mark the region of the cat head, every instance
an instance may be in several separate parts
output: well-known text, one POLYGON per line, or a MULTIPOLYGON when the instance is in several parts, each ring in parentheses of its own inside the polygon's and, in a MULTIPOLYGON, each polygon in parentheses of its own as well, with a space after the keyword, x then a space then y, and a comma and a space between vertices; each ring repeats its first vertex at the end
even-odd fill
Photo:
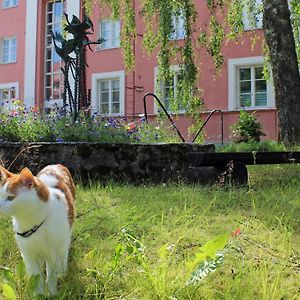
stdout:
POLYGON ((24 168, 19 174, 14 174, 5 169, 4 167, 0 166, 0 214, 10 216, 14 216, 19 213, 25 212, 31 209, 35 206, 40 202, 47 202, 49 196, 49 192, 46 186, 37 178, 36 178, 28 168, 24 168))

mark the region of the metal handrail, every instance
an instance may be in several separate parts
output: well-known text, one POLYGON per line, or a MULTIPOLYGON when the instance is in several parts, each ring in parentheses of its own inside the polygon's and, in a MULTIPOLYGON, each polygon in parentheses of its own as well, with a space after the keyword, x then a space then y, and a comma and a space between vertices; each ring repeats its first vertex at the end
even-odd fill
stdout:
POLYGON ((221 120, 221 135, 222 145, 224 145, 224 128, 223 123, 224 125, 223 111, 219 109, 216 109, 210 112, 210 113, 198 131, 192 141, 192 143, 194 143, 198 136, 214 113, 219 112, 220 112, 221 120))
POLYGON ((177 127, 173 121, 170 115, 167 111, 166 109, 159 99, 155 94, 151 93, 146 93, 143 98, 144 108, 145 120, 147 124, 148 122, 147 110, 146 103, 146 98, 149 96, 151 96, 155 98, 155 99, 158 103, 168 118, 172 125, 175 130, 180 138, 182 142, 185 142, 185 140, 177 127))

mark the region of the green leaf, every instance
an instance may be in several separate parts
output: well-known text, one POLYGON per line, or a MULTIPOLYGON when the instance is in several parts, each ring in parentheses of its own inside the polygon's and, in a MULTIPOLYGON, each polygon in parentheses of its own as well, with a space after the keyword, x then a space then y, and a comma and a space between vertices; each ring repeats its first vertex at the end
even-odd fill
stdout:
POLYGON ((191 262, 186 265, 191 269, 193 269, 202 262, 206 260, 207 258, 216 259, 216 255, 219 251, 223 250, 226 245, 227 245, 229 237, 229 233, 226 233, 219 235, 212 239, 207 242, 204 246, 200 248, 196 254, 195 259, 191 262))
POLYGON ((208 276, 211 272, 215 272, 219 267, 221 267, 224 261, 224 253, 225 251, 216 254, 216 259, 211 259, 205 260, 199 264, 199 266, 192 273, 191 278, 187 281, 186 285, 194 285, 208 276))
POLYGON ((5 283, 3 283, 2 286, 2 293, 6 299, 12 300, 16 299, 16 295, 13 289, 9 284, 5 283))

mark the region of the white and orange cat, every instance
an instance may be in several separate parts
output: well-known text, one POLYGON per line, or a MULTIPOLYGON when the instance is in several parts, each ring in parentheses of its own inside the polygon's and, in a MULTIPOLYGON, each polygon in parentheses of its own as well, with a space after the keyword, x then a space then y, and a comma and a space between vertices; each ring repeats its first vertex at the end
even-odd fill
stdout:
POLYGON ((69 171, 67 168, 61 165, 49 165, 39 172, 36 178, 28 168, 24 168, 19 174, 14 174, 0 166, 1 181, 0 188, 0 214, 12 217, 17 242, 23 259, 25 264, 26 270, 29 275, 40 275, 40 280, 37 293, 55 295, 57 292, 57 285, 58 275, 62 274, 66 271, 68 255, 70 246, 72 226, 74 221, 75 215, 74 199, 75 195, 75 186, 69 171), (46 266, 46 280, 44 280, 45 268, 46 266))

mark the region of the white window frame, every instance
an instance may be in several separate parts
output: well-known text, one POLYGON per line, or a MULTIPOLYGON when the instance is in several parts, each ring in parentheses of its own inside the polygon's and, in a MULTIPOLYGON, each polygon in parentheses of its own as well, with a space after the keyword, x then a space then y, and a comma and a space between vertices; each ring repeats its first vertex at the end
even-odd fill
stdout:
POLYGON ((105 19, 99 21, 99 36, 101 39, 102 35, 102 24, 105 22, 109 24, 109 39, 100 44, 96 46, 96 50, 100 50, 111 49, 120 48, 120 33, 121 27, 120 20, 115 20, 105 19), (118 28, 119 35, 117 38, 117 30, 118 28), (105 47, 105 42, 108 42, 108 45, 106 46, 105 47), (115 41, 115 45, 113 45, 113 41, 115 41))
POLYGON ((99 81, 104 80, 110 80, 119 79, 119 87, 120 111, 119 113, 107 114, 113 116, 124 115, 125 113, 125 72, 123 71, 117 71, 115 72, 97 73, 93 73, 92 76, 92 85, 91 98, 91 102, 92 110, 95 112, 99 112, 100 108, 99 94, 98 87, 99 81))
POLYGON ((18 6, 19 2, 19 0, 2 0, 2 7, 3 9, 12 8, 18 6))
POLYGON ((14 89, 15 91, 15 98, 12 98, 8 99, 8 103, 2 103, 2 99, 0 99, 0 106, 5 107, 7 109, 12 109, 13 107, 13 102, 11 101, 15 100, 19 98, 19 82, 12 82, 10 83, 4 83, 0 84, 0 91, 5 90, 9 90, 14 89))
MULTIPOLYGON (((159 95, 159 99, 161 100, 163 105, 165 106, 165 104, 162 98, 162 92, 164 87, 164 83, 162 82, 158 82, 157 78, 158 78, 159 71, 159 67, 155 67, 154 70, 154 91, 159 95)), ((180 66, 178 65, 172 65, 171 67, 170 65, 170 70, 176 74, 178 74, 180 70, 180 66)), ((173 110, 169 109, 166 108, 169 114, 170 113, 183 114, 187 111, 184 109, 176 111, 171 111, 173 110)), ((160 108, 159 104, 155 101, 154 104, 154 113, 157 114, 160 108)), ((177 80, 175 79, 174 92, 174 96, 176 93, 176 88, 177 80)), ((178 76, 175 77, 178 78, 178 76)))
POLYGON ((186 35, 185 26, 185 19, 181 11, 180 14, 177 15, 173 14, 172 17, 172 24, 174 31, 175 32, 171 35, 170 40, 178 40, 185 39, 186 35))
MULTIPOLYGON (((250 30, 261 29, 263 25, 262 23, 263 21, 263 12, 261 12, 255 16, 256 20, 255 24, 252 24, 249 19, 248 12, 247 13, 246 8, 244 5, 243 10, 243 18, 244 30, 246 31, 250 30)), ((255 0, 255 9, 257 12, 262 4, 262 0, 255 0)))
MULTIPOLYGON (((241 108, 239 104, 239 76, 238 72, 240 68, 246 67, 259 66, 263 66, 264 60, 262 56, 258 56, 256 57, 252 57, 233 59, 228 59, 228 109, 231 111, 240 110, 241 108)), ((267 92, 267 106, 247 106, 243 108, 251 110, 253 109, 257 110, 275 108, 275 100, 273 84, 271 80, 266 80, 267 92)))
POLYGON ((0 63, 2 64, 6 64, 15 63, 17 60, 17 38, 15 37, 4 37, 0 39, 0 46, 1 44, 0 53, 1 57, 0 58, 0 63), (9 47, 8 60, 6 61, 4 61, 4 42, 5 42, 8 41, 9 43, 9 47), (12 42, 15 41, 15 45, 13 49, 12 45, 12 42))

